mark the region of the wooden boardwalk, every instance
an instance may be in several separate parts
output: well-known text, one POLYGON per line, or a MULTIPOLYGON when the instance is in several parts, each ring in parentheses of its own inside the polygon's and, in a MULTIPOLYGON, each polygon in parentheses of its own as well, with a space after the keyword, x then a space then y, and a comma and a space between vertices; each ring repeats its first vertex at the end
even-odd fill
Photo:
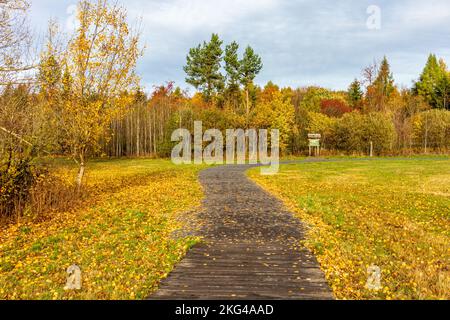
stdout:
POLYGON ((191 250, 186 257, 161 284, 160 289, 149 299, 168 299, 173 300, 198 299, 333 299, 332 293, 314 256, 306 248, 299 246, 304 237, 304 229, 302 223, 283 207, 281 202, 247 179, 245 175, 248 166, 223 166, 203 171, 200 176, 206 195, 199 218, 206 223, 201 233, 205 241, 191 250))

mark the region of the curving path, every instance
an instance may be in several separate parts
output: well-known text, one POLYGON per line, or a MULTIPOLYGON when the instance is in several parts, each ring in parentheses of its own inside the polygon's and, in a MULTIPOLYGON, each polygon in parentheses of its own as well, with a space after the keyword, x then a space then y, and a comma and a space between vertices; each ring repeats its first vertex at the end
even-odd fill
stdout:
POLYGON ((250 166, 222 166, 204 170, 200 175, 200 180, 204 188, 206 197, 203 203, 203 209, 198 218, 206 224, 200 232, 205 241, 191 250, 186 257, 161 284, 160 289, 150 299, 333 299, 332 293, 314 256, 306 249, 299 245, 304 238, 304 228, 301 222, 285 209, 280 201, 266 192, 248 179, 245 174, 250 166))

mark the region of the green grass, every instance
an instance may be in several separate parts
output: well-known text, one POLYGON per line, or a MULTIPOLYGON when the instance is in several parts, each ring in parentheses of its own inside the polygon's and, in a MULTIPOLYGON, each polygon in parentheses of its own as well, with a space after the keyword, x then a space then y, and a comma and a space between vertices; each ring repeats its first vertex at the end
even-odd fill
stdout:
MULTIPOLYGON (((54 212, 50 218, 38 223, 15 224, 0 229, 0 299, 143 299, 156 289, 158 284, 198 239, 191 237, 173 237, 174 232, 182 228, 184 220, 189 220, 188 212, 200 204, 203 194, 197 178, 198 173, 202 166, 175 166, 170 161, 141 159, 135 160, 94 161, 89 163, 84 186, 92 193, 80 205, 66 212, 54 212), (82 268, 83 288, 79 291, 64 291, 67 276, 66 269, 73 264, 77 264, 82 268)), ((50 165, 69 183, 73 183, 77 169, 72 162, 57 160, 50 165)))
POLYGON ((283 165, 280 174, 275 176, 260 176, 258 169, 252 170, 249 175, 262 186, 282 199, 310 227, 306 245, 315 252, 337 297, 343 299, 450 299, 449 247, 450 235, 450 157, 420 157, 407 160, 389 158, 367 161, 337 159, 336 162, 283 165), (371 291, 366 289, 367 269, 373 263, 382 269, 382 291, 371 291))

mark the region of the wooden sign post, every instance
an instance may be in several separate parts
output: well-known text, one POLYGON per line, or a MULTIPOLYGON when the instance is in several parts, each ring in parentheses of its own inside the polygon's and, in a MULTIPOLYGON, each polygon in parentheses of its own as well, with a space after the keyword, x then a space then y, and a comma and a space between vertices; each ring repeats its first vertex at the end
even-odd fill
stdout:
POLYGON ((321 147, 320 142, 321 138, 321 134, 308 134, 309 144, 309 156, 312 156, 313 150, 315 157, 320 156, 321 147))

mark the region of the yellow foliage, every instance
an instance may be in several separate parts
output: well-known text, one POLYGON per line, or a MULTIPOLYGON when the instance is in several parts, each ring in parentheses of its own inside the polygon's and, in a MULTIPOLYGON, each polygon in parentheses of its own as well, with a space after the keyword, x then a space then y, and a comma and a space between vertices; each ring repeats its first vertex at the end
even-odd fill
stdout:
MULTIPOLYGON (((170 272, 176 262, 182 258, 190 246, 199 239, 189 237, 174 237, 174 232, 183 227, 183 220, 189 220, 186 212, 199 204, 203 194, 197 179, 197 172, 203 167, 179 167, 172 165, 169 161, 147 160, 124 160, 120 161, 93 163, 87 178, 87 185, 92 188, 97 187, 103 190, 87 201, 82 208, 68 212, 57 212, 52 219, 36 224, 25 224, 13 225, 0 230, 0 299, 144 299, 157 288, 158 282, 170 272), (67 276, 66 269, 73 264, 79 265, 82 270, 82 290, 73 292, 63 291, 67 276)), ((67 169, 61 169, 60 175, 64 176, 67 169)))

